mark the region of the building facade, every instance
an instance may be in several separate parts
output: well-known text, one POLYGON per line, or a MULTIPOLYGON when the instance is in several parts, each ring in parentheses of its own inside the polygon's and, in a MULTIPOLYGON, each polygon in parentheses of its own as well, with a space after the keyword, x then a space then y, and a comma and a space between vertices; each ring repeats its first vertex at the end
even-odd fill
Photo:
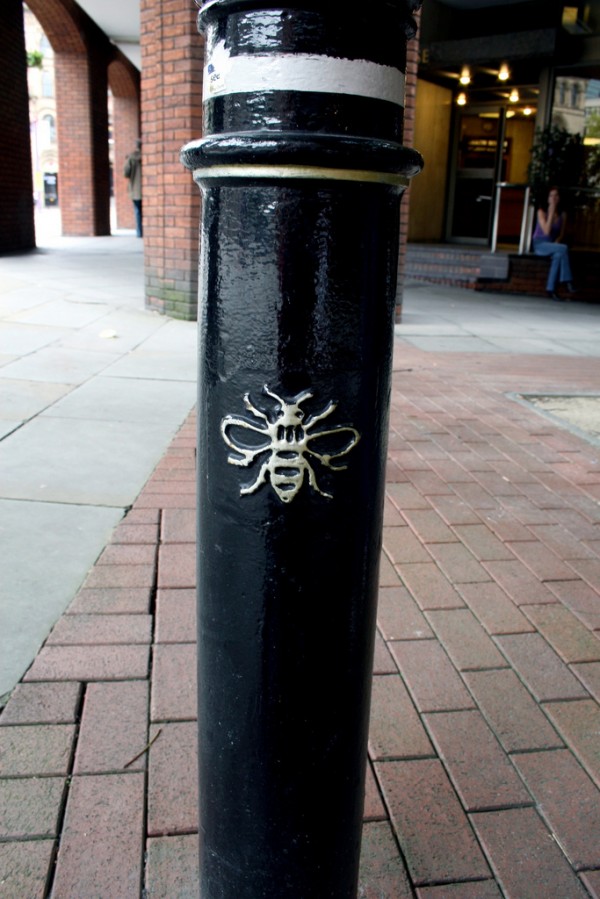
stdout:
POLYGON ((28 81, 33 185, 34 201, 37 206, 58 206, 58 153, 54 75, 54 57, 51 45, 37 20, 25 5, 24 10, 25 33, 28 68, 28 81))
MULTIPOLYGON (((201 135, 203 46, 196 24, 197 6, 190 0, 139 0, 141 71, 117 47, 74 0, 27 0, 54 60, 54 85, 43 84, 44 69, 27 67, 22 0, 4 0, 0 7, 0 47, 4 64, 0 69, 4 100, 0 108, 0 142, 4 164, 0 174, 0 252, 22 251, 35 247, 34 202, 46 202, 56 173, 64 235, 109 235, 112 183, 119 226, 131 227, 134 221, 121 166, 139 136, 142 140, 145 281, 146 305, 170 315, 193 320, 197 311, 199 191, 178 159, 181 146, 201 135), (30 111, 29 92, 53 104, 30 111), (32 184, 32 168, 41 173, 32 184), (52 88, 55 97, 43 97, 52 88), (110 91, 110 122, 107 100, 110 91)), ((591 160, 600 137, 600 1, 566 4, 535 0, 424 0, 419 39, 409 44, 406 89, 405 143, 419 148, 425 159, 425 171, 413 183, 402 204, 401 260, 407 243, 467 243, 489 248, 493 240, 510 247, 519 241, 528 168, 537 129, 553 123, 581 136, 591 160)), ((590 167, 586 182, 589 193, 574 216, 575 240, 581 245, 599 247, 595 173, 590 167)))
POLYGON ((525 195, 533 149, 542 131, 550 127, 576 136, 581 148, 577 163, 564 176, 563 193, 570 206, 570 240, 578 248, 600 249, 600 168, 596 149, 600 138, 600 2, 549 3, 544 0, 493 0, 426 0, 422 14, 414 142, 427 161, 424 175, 413 183, 408 240, 417 243, 441 243, 511 249, 518 249, 524 223, 525 195))

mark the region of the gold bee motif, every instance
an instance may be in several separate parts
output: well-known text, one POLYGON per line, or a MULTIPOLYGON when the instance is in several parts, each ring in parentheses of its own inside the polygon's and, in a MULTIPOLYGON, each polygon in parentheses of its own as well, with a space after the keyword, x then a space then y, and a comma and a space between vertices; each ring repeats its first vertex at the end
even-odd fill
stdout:
POLYGON ((338 403, 331 400, 319 413, 307 415, 300 405, 314 395, 311 391, 305 390, 287 401, 272 391, 264 384, 263 393, 276 401, 275 407, 268 411, 261 410, 251 401, 249 393, 244 394, 244 406, 254 417, 255 421, 232 415, 225 416, 221 423, 221 433, 224 441, 231 451, 227 461, 233 465, 248 467, 261 455, 265 456, 254 482, 241 488, 240 495, 245 496, 254 493, 268 481, 282 503, 290 503, 298 494, 306 477, 311 488, 325 498, 331 499, 332 495, 319 488, 315 471, 311 463, 313 459, 333 471, 345 470, 347 465, 334 465, 333 462, 351 451, 361 438, 356 428, 343 425, 315 431, 315 426, 333 413, 338 403))

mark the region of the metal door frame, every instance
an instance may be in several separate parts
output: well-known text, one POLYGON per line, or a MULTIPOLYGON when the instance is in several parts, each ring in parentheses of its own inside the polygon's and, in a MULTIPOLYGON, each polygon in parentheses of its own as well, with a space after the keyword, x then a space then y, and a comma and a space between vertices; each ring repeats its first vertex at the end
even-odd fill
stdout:
POLYGON ((495 184, 502 180, 502 166, 503 148, 506 135, 506 105, 501 103, 479 104, 455 109, 452 148, 450 163, 450 172, 445 234, 445 240, 449 243, 490 246, 497 199, 496 195, 495 184), (497 146, 494 170, 492 196, 490 204, 490 212, 487 238, 473 238, 456 236, 452 235, 452 228, 458 169, 458 159, 460 135, 460 123, 462 115, 479 115, 482 111, 499 111, 497 146))

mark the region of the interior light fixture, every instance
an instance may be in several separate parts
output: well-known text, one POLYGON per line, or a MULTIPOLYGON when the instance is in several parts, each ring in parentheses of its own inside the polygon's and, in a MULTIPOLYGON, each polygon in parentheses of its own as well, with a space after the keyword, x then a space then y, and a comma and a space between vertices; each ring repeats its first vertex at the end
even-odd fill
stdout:
POLYGON ((460 84, 467 86, 466 85, 470 84, 471 80, 470 68, 466 65, 462 67, 461 73, 459 79, 460 84))
POLYGON ((531 107, 527 106, 522 110, 524 116, 529 116, 531 115, 533 111, 531 107))
POLYGON ((517 103, 519 100, 519 93, 517 89, 513 88, 509 96, 509 101, 512 103, 517 103))
POLYGON ((498 80, 503 81, 507 81, 510 77, 510 71, 508 65, 504 62, 500 67, 498 74, 498 80))
POLYGON ((507 110, 506 114, 506 118, 509 119, 514 117, 515 115, 516 114, 514 109, 509 109, 511 110, 507 110))
POLYGON ((467 102, 467 97, 465 92, 461 92, 457 97, 456 101, 457 105, 461 106, 465 106, 467 102))

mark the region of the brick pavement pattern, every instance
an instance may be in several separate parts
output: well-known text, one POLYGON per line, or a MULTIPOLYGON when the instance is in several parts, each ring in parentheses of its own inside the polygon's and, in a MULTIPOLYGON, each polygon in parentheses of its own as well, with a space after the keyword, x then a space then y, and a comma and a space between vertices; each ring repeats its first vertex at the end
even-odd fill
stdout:
MULTIPOLYGON (((590 391, 598 387, 598 362, 589 358, 426 353, 397 341, 396 349, 361 877, 362 899, 575 899, 600 896, 600 462, 598 449, 514 399, 514 392, 590 391)), ((194 567, 195 545, 195 423, 190 416, 0 716, 0 895, 5 899, 181 899, 198 896, 194 567)))

